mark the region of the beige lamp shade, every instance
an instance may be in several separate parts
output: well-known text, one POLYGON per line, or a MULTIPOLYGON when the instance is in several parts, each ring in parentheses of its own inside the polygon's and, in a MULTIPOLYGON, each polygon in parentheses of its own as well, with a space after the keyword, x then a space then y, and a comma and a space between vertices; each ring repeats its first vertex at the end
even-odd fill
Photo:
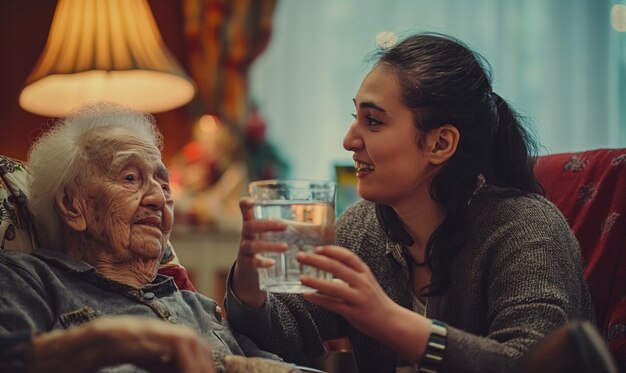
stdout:
POLYGON ((62 117, 78 106, 87 102, 104 100, 123 104, 138 110, 154 113, 170 110, 188 103, 195 96, 195 86, 179 64, 166 48, 146 0, 59 0, 57 5, 44 51, 28 78, 19 98, 20 105, 23 109, 43 116, 62 117))

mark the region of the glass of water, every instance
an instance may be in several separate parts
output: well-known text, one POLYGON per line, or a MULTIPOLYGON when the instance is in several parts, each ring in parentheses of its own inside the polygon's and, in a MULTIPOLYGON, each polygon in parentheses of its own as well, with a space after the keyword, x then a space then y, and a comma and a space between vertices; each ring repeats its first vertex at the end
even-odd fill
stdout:
POLYGON ((288 244, 288 250, 282 253, 268 252, 261 255, 276 261, 272 267, 258 269, 260 289, 269 292, 300 293, 316 291, 301 284, 299 280, 300 275, 307 275, 320 278, 331 279, 333 275, 312 267, 300 264, 296 259, 297 253, 301 251, 311 253, 317 246, 334 243, 335 198, 336 184, 330 181, 282 180, 267 180, 250 183, 249 188, 250 195, 257 201, 253 211, 256 219, 281 220, 287 224, 287 229, 280 232, 266 232, 260 235, 260 239, 278 242, 284 242, 288 244))

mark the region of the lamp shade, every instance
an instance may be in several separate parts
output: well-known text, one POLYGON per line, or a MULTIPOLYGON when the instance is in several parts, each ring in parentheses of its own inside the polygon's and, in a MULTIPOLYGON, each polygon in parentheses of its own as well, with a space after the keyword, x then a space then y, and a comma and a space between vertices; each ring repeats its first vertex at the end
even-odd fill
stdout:
POLYGON ((173 109, 189 102, 195 96, 195 86, 179 64, 166 48, 146 0, 59 0, 57 5, 44 51, 28 78, 19 98, 20 106, 25 110, 45 116, 62 117, 81 104, 92 101, 101 100, 120 103, 141 111, 156 113, 173 109))

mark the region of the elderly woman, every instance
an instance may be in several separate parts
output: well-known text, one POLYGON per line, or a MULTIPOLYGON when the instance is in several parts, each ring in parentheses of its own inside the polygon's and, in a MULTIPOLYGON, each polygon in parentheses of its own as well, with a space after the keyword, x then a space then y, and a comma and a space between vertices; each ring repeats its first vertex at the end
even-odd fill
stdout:
POLYGON ((0 346, 1 356, 0 371, 19 369, 30 371, 91 371, 114 366, 116 372, 145 370, 156 371, 224 371, 225 357, 231 355, 255 356, 277 359, 274 355, 260 351, 249 339, 231 332, 215 301, 197 293, 179 290, 171 278, 156 274, 173 225, 173 203, 166 169, 160 158, 161 135, 150 116, 111 104, 96 104, 81 109, 54 127, 39 139, 30 150, 28 163, 32 176, 30 210, 36 218, 36 226, 42 248, 31 254, 8 251, 0 252, 0 346), (3 340, 12 340, 10 349, 2 348, 3 340))

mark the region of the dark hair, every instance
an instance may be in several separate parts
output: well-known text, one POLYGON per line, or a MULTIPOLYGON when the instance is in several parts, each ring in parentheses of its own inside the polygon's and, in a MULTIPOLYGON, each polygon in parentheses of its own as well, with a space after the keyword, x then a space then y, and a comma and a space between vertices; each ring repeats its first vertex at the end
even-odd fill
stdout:
MULTIPOLYGON (((425 257, 433 274, 431 284, 422 293, 433 295, 443 292, 450 283, 449 265, 462 242, 468 203, 476 188, 478 177, 481 173, 489 184, 509 188, 508 194, 531 192, 542 194, 542 188, 534 176, 533 169, 536 158, 536 147, 533 139, 521 123, 521 118, 500 96, 493 92, 489 65, 487 61, 460 41, 450 36, 434 33, 425 33, 410 36, 391 48, 379 51, 377 64, 395 73, 401 85, 404 104, 414 113, 415 125, 418 131, 418 145, 422 145, 423 135, 444 124, 452 124, 459 130, 460 138, 456 152, 439 170, 433 179, 430 194, 445 209, 446 215, 444 220, 431 236, 425 249, 425 257)), ((378 204, 376 208, 379 221, 391 240, 409 246, 414 242, 390 206, 378 204)))

